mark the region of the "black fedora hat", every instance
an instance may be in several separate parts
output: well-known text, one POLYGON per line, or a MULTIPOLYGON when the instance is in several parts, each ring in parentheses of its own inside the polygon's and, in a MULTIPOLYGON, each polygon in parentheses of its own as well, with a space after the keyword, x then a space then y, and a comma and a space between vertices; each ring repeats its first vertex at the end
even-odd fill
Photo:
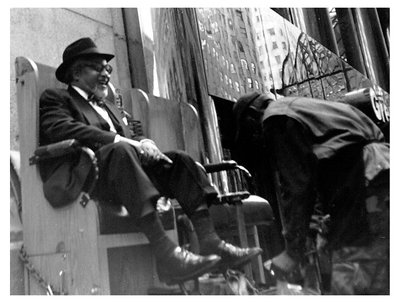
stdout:
POLYGON ((63 53, 63 61, 56 71, 56 78, 60 81, 65 83, 65 74, 68 68, 77 58, 97 56, 102 57, 107 61, 111 60, 115 55, 103 53, 99 51, 96 45, 91 38, 85 37, 74 42, 67 46, 63 53))
POLYGON ((244 95, 239 98, 234 105, 232 109, 232 113, 236 124, 235 143, 237 143, 241 134, 241 122, 245 114, 247 109, 254 103, 258 103, 257 109, 263 111, 268 104, 264 102, 267 102, 271 100, 275 100, 275 96, 269 92, 261 93, 257 92, 253 92, 244 95))

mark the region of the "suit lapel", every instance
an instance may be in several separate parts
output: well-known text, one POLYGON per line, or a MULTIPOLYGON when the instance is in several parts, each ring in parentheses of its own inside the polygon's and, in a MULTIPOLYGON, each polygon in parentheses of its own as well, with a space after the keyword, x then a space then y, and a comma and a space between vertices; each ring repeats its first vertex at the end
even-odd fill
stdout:
POLYGON ((114 124, 118 133, 126 137, 131 138, 130 133, 128 128, 121 118, 121 114, 120 111, 114 104, 107 100, 105 100, 105 104, 110 117, 114 124))
POLYGON ((111 120, 114 125, 115 129, 116 129, 117 133, 121 134, 123 132, 122 127, 123 122, 120 118, 120 116, 118 108, 117 108, 107 100, 105 100, 104 104, 105 104, 104 108, 108 113, 111 120))

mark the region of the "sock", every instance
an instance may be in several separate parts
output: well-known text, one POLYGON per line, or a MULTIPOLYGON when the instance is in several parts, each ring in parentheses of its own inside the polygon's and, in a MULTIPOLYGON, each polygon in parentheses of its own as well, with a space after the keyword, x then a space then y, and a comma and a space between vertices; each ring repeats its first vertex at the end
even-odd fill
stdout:
POLYGON ((164 257, 170 253, 174 249, 178 246, 167 236, 157 212, 155 211, 140 218, 140 227, 142 231, 148 239, 155 255, 157 259, 164 257))
POLYGON ((218 252, 218 245, 220 244, 221 240, 215 230, 214 225, 210 216, 208 209, 201 209, 203 210, 196 211, 190 218, 194 227, 199 241, 200 249, 200 254, 205 255, 216 253, 218 252))

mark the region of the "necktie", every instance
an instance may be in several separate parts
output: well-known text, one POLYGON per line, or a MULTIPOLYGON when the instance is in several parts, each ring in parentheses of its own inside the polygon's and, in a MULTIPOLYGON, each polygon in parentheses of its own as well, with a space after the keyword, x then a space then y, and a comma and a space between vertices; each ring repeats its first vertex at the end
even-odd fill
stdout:
POLYGON ((105 107, 105 105, 104 100, 97 97, 93 94, 89 96, 88 99, 90 102, 94 102, 95 103, 99 106, 103 108, 105 107))

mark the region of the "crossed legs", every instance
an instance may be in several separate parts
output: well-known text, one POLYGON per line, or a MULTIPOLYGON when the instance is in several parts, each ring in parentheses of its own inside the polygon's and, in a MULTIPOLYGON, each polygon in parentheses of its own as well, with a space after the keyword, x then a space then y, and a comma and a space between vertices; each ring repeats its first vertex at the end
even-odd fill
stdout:
POLYGON ((208 212, 208 204, 217 198, 217 193, 208 180, 205 174, 188 155, 183 152, 177 151, 165 153, 173 162, 173 164, 161 162, 151 166, 142 166, 140 156, 132 146, 123 142, 106 145, 96 152, 99 166, 99 178, 95 193, 107 202, 124 204, 131 216, 137 218, 142 230, 148 238, 156 257, 160 279, 168 283, 178 283, 202 274, 218 267, 239 267, 263 251, 259 248, 239 248, 221 240, 215 231, 213 223, 208 212), (163 228, 155 208, 155 203, 161 195, 177 199, 183 210, 191 219, 199 239, 201 251, 205 256, 196 255, 182 249, 167 236, 163 228))

